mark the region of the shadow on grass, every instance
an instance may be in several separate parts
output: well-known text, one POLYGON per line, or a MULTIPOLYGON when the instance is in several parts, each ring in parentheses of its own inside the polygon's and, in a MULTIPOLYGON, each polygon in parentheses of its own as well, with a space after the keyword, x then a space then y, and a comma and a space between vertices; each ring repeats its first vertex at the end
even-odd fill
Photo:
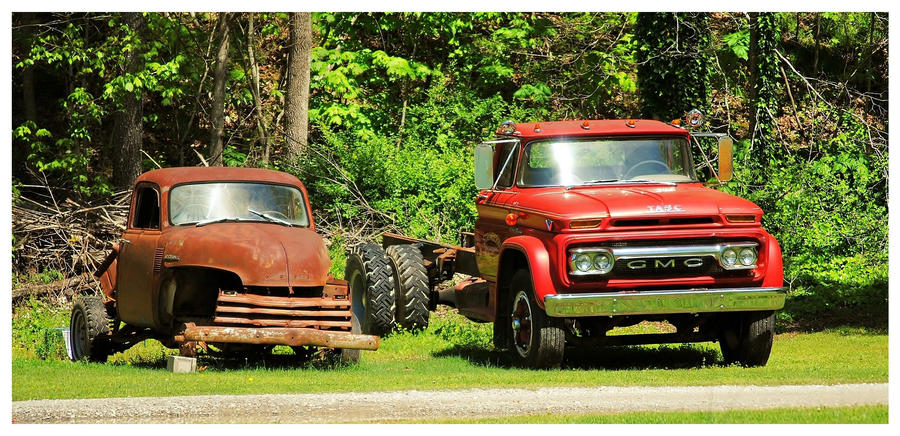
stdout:
MULTIPOLYGON (((224 357, 201 353, 197 357, 197 367, 206 370, 255 370, 259 369, 286 370, 306 369, 327 370, 339 369, 348 365, 335 356, 327 355, 323 353, 315 355, 307 359, 290 354, 272 354, 261 356, 244 356, 224 357)), ((138 361, 132 361, 129 365, 134 367, 150 369, 167 369, 167 356, 156 359, 150 359, 138 361)))
POLYGON ((799 299, 791 299, 786 302, 782 317, 789 318, 785 320, 779 320, 776 324, 776 333, 801 332, 816 332, 828 330, 848 331, 857 334, 865 334, 882 335, 888 333, 888 304, 870 304, 847 306, 843 306, 811 304, 807 299, 797 298, 799 299))
MULTIPOLYGON (((699 368, 724 365, 720 354, 717 349, 688 344, 676 345, 644 346, 614 346, 591 349, 567 348, 562 369, 593 369, 622 370, 627 369, 662 369, 699 368)), ((508 351, 507 352, 466 345, 462 346, 457 345, 433 354, 434 357, 460 357, 478 366, 510 368, 516 367, 508 351)))

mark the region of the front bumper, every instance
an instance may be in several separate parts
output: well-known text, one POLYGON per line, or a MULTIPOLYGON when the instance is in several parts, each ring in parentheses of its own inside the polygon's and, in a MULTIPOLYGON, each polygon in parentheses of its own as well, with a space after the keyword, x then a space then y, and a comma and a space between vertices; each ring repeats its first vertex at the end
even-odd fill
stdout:
POLYGON ((554 317, 573 317, 668 314, 749 311, 777 310, 784 306, 786 291, 781 288, 755 288, 698 289, 666 290, 577 294, 557 294, 545 296, 544 302, 547 315, 554 317))

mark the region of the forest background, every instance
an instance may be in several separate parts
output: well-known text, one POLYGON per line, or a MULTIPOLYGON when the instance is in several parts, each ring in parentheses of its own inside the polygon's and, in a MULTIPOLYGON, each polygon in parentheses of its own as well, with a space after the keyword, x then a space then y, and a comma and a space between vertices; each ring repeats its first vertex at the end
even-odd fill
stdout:
POLYGON ((489 138, 502 121, 617 118, 675 119, 694 107, 706 113, 706 129, 734 136, 736 177, 721 189, 755 201, 764 211, 763 225, 782 245, 789 300, 780 323, 858 322, 886 328, 888 284, 888 13, 797 13, 13 13, 12 82, 13 297, 88 273, 102 259, 107 243, 118 236, 123 201, 136 175, 160 166, 218 165, 274 168, 296 174, 308 186, 318 228, 330 239, 336 274, 340 275, 345 246, 388 230, 450 243, 474 225, 473 144, 489 138))

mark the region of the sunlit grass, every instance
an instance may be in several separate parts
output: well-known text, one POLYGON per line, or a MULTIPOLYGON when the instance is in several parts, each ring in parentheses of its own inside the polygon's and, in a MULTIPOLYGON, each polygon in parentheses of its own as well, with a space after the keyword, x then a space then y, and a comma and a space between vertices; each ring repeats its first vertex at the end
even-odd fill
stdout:
POLYGON ((115 356, 107 364, 75 363, 57 359, 40 360, 20 349, 14 349, 12 367, 12 400, 50 398, 77 398, 219 394, 283 393, 341 391, 377 391, 411 389, 456 389, 474 387, 507 387, 637 385, 653 386, 734 384, 739 385, 823 384, 870 382, 886 382, 888 378, 888 335, 850 328, 811 333, 777 334, 770 364, 761 368, 724 367, 716 344, 613 347, 584 352, 570 351, 562 370, 536 371, 511 367, 505 355, 490 347, 491 325, 470 322, 453 313, 445 312, 434 316, 428 330, 419 333, 401 332, 384 339, 378 352, 364 352, 360 364, 346 367, 321 358, 311 364, 298 363, 285 347, 263 360, 224 360, 201 356, 199 366, 205 370, 191 374, 171 374, 165 371, 165 355, 174 352, 151 340, 123 354, 115 356))

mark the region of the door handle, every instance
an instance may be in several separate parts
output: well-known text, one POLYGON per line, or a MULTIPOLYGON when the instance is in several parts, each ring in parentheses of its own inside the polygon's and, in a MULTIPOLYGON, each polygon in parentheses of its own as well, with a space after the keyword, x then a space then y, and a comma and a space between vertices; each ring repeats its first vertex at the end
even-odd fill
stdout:
POLYGON ((120 243, 125 244, 129 244, 132 242, 129 240, 124 238, 120 238, 119 241, 120 243))

